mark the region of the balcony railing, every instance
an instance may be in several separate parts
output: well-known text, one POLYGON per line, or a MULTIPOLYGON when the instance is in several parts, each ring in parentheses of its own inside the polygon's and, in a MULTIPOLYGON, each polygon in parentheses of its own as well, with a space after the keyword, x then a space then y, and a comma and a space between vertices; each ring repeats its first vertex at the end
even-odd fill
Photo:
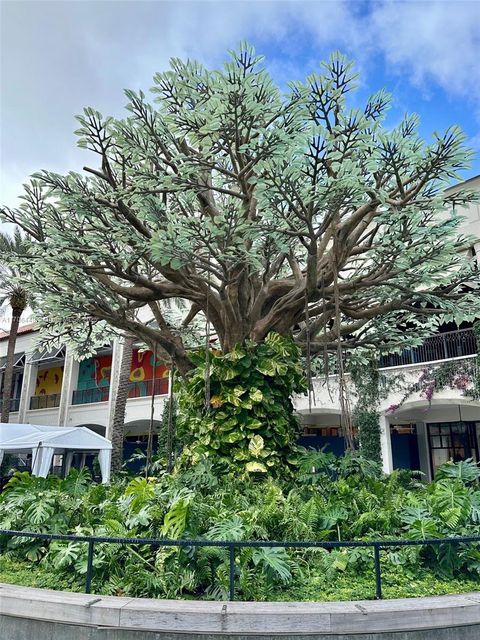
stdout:
MULTIPOLYGON (((169 388, 169 382, 168 378, 160 378, 162 379, 150 380, 152 379, 136 382, 130 382, 128 388, 128 398, 135 398, 152 396, 154 389, 156 395, 164 395, 168 394, 169 388)), ((102 388, 95 388, 79 390, 74 390, 73 395, 72 404, 74 405, 101 402, 106 402, 109 398, 109 386, 102 388)))
POLYGON ((464 329, 450 332, 440 333, 434 336, 427 338, 421 346, 405 350, 401 353, 397 354, 389 354, 382 357, 380 361, 380 367, 391 367, 442 360, 477 354, 477 349, 476 338, 473 329, 464 329))
POLYGON ((100 402, 107 402, 109 398, 109 387, 104 387, 98 388, 96 387, 94 388, 77 390, 73 391, 72 405, 95 403, 100 402))
POLYGON ((155 395, 167 395, 169 391, 169 378, 161 378, 154 380, 146 380, 138 382, 129 383, 129 389, 128 398, 132 398, 145 397, 155 395))
MULTIPOLYGON (((9 411, 12 412, 16 412, 19 410, 20 398, 18 397, 16 398, 11 398, 10 401, 10 406, 9 411)), ((3 405, 3 401, 4 400, 0 399, 0 411, 3 405)))
POLYGON ((56 394, 33 396, 30 399, 30 410, 42 409, 47 408, 54 408, 59 407, 60 403, 61 393, 56 393, 56 394))

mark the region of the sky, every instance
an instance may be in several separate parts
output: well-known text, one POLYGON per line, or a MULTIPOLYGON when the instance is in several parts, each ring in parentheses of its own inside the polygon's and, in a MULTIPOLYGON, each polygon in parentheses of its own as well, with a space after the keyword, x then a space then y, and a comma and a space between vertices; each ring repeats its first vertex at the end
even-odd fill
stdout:
POLYGON ((453 124, 461 125, 477 155, 474 165, 461 176, 465 179, 480 174, 480 0, 377 0, 314 0, 200 0, 148 1, 136 0, 0 0, 0 152, 0 205, 17 206, 22 184, 32 172, 42 169, 63 172, 80 169, 87 162, 84 151, 75 147, 76 114, 89 105, 105 114, 121 116, 125 103, 124 88, 149 90, 154 72, 167 69, 170 57, 194 58, 211 67, 221 65, 228 49, 236 48, 242 39, 250 42, 266 59, 266 64, 281 87, 289 80, 302 79, 316 68, 336 48, 355 60, 361 76, 359 99, 383 87, 395 95, 389 122, 393 126, 406 111, 421 115, 421 133, 427 138, 453 124))

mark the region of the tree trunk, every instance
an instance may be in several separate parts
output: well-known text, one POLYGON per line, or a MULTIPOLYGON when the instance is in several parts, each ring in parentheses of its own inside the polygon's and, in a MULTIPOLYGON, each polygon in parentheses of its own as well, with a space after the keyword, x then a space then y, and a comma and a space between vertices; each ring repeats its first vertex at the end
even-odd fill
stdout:
POLYGON ((23 312, 24 308, 12 308, 12 316, 8 344, 5 371, 4 369, 3 390, 3 394, 1 416, 1 423, 9 423, 10 403, 12 388, 13 375, 14 357, 19 324, 21 316, 23 312))
POLYGON ((132 353, 134 341, 133 337, 127 336, 124 340, 124 345, 116 388, 112 390, 116 395, 114 402, 114 407, 112 425, 112 448, 111 471, 112 474, 121 470, 123 462, 124 427, 125 421, 126 403, 128 398, 129 386, 129 381, 132 359, 132 353))

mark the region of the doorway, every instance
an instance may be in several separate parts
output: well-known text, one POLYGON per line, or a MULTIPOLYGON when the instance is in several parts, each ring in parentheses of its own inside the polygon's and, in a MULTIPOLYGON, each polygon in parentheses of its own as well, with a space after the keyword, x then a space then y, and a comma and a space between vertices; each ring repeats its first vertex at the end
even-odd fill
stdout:
POLYGON ((420 465, 417 429, 415 424, 407 423, 409 424, 395 424, 390 426, 390 434, 393 468, 396 469, 401 469, 420 470, 420 465))
POLYGON ((453 422, 431 423, 427 424, 431 471, 433 477, 440 466, 451 460, 456 462, 472 458, 477 462, 479 458, 478 442, 476 433, 475 422, 453 422))

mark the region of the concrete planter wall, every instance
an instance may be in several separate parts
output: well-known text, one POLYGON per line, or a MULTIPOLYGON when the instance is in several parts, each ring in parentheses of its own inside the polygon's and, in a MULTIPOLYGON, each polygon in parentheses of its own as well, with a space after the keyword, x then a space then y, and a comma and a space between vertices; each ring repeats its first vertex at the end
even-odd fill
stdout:
POLYGON ((256 638, 285 640, 307 636, 312 640, 477 640, 480 636, 480 593, 427 598, 333 603, 262 603, 177 601, 108 597, 28 588, 0 584, 0 640, 168 640, 200 640, 230 638, 254 640, 256 638))

